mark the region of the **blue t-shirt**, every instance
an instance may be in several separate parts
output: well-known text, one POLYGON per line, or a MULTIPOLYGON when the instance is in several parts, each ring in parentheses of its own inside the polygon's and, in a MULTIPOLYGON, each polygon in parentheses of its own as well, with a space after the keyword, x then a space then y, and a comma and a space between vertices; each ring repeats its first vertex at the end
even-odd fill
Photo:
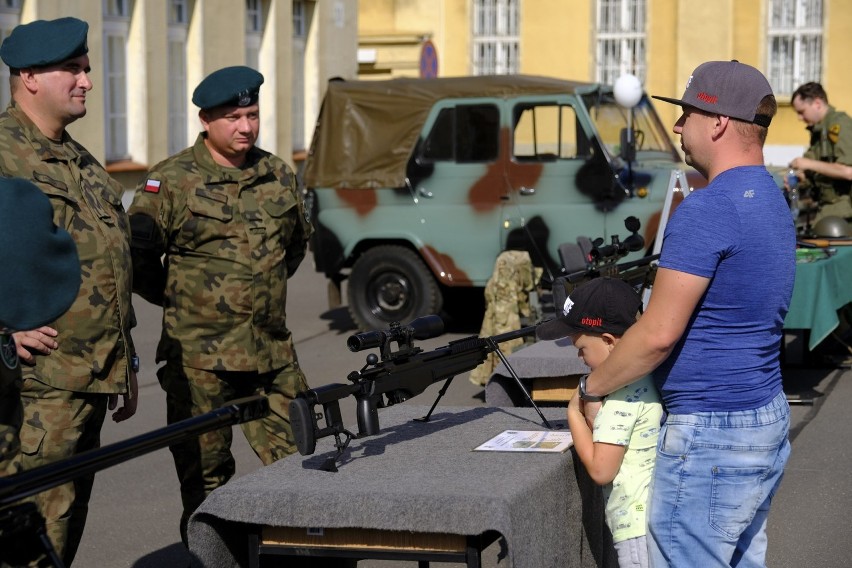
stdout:
POLYGON ((754 409, 769 403, 782 389, 779 358, 783 324, 789 305, 795 277, 795 233, 792 217, 781 191, 763 166, 736 167, 719 175, 705 188, 695 191, 678 206, 666 228, 659 266, 711 279, 709 286, 685 332, 666 361, 654 371, 653 377, 669 412, 677 414, 714 411, 732 411, 754 409))

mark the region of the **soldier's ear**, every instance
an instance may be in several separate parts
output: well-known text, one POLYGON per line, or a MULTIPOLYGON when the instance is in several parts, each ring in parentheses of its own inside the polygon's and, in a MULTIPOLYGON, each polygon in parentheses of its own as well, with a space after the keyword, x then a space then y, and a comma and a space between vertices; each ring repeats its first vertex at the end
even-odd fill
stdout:
POLYGON ((209 125, 211 118, 207 111, 203 109, 199 111, 199 118, 202 125, 205 131, 209 131, 209 125))

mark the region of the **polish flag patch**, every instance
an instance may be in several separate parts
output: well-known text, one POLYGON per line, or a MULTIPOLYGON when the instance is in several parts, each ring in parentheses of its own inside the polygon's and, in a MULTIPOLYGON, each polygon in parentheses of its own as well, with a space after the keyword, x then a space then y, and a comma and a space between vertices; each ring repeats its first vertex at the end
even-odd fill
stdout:
POLYGON ((160 189, 161 181, 158 180, 148 179, 145 186, 144 190, 147 192, 158 193, 160 189))

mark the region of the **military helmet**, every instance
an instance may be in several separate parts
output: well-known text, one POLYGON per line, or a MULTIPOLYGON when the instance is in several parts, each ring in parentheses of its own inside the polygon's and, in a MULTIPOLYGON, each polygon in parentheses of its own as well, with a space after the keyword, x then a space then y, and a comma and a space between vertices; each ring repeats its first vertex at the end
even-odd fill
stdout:
POLYGON ((814 236, 828 238, 840 238, 850 236, 850 231, 849 224, 842 217, 836 216, 826 216, 818 221, 813 228, 814 236))

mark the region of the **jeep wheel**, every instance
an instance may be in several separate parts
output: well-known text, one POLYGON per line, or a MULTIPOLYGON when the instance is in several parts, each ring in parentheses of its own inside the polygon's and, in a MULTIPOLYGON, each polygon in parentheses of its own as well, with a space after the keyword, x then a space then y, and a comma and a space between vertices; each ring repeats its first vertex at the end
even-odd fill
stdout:
POLYGON ((437 283, 426 266, 414 252, 403 247, 390 245, 376 247, 365 252, 354 264, 348 281, 348 299, 349 311, 357 326, 364 331, 386 329, 390 323, 396 321, 405 324, 420 316, 438 313, 442 305, 442 299, 437 283))

